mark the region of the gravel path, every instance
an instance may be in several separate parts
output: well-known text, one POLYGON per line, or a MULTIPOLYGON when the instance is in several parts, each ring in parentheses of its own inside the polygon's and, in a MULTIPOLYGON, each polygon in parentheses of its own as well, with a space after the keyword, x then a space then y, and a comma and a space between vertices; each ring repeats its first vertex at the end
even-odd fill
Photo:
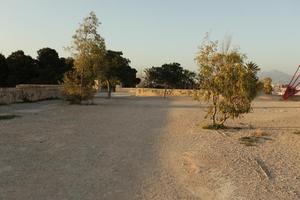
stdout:
POLYGON ((239 120, 228 124, 243 127, 243 129, 235 129, 218 132, 201 129, 206 106, 186 98, 170 98, 166 100, 159 98, 118 97, 111 100, 97 98, 94 106, 70 106, 60 101, 48 101, 30 104, 18 104, 7 106, 0 106, 0 113, 13 113, 21 116, 12 120, 0 121, 0 199, 10 200, 71 199, 110 200, 155 199, 159 200, 184 199, 288 199, 300 199, 300 166, 299 146, 300 135, 292 134, 299 129, 300 102, 281 102, 269 100, 256 100, 254 112, 239 120), (268 139, 250 147, 240 144, 239 137, 250 135, 259 129, 268 135, 268 139))

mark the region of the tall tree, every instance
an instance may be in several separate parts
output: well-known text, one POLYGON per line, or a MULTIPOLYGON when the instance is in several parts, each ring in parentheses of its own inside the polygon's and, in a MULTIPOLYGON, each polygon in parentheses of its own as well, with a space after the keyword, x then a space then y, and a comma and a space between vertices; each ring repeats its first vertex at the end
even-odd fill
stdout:
POLYGON ((168 89, 166 88, 187 89, 191 89, 195 87, 196 83, 196 73, 190 71, 182 68, 179 63, 172 63, 168 64, 165 64, 160 67, 152 67, 145 70, 145 79, 146 87, 163 88, 168 89))
POLYGON ((27 55, 25 55, 23 51, 20 50, 15 52, 8 56, 6 60, 8 69, 7 84, 8 86, 12 86, 13 87, 18 84, 23 84, 36 83, 35 76, 36 78, 38 74, 37 67, 38 69, 37 61, 27 55))
POLYGON ((218 49, 218 42, 206 41, 201 47, 196 59, 199 66, 200 96, 206 101, 211 103, 206 117, 209 117, 212 121, 212 128, 218 128, 223 127, 226 120, 230 118, 236 118, 245 113, 251 112, 251 102, 257 94, 257 90, 258 80, 257 73, 259 69, 257 65, 253 63, 245 64, 246 56, 235 49, 230 49, 228 44, 225 49, 218 49))
POLYGON ((57 84, 60 79, 61 81, 61 74, 63 74, 64 73, 62 69, 64 64, 60 62, 59 56, 55 49, 48 48, 44 48, 37 51, 38 55, 37 57, 39 68, 39 75, 37 78, 39 83, 48 84, 57 84))
POLYGON ((6 59, 4 55, 0 54, 0 87, 4 87, 8 86, 6 85, 7 83, 7 79, 6 81, 8 74, 8 70, 6 62, 6 59))
POLYGON ((99 69, 103 66, 106 49, 104 40, 98 32, 98 28, 100 24, 94 12, 91 12, 88 17, 85 18, 83 22, 76 31, 75 35, 73 37, 73 45, 69 48, 73 55, 75 60, 74 63, 74 67, 73 71, 66 74, 64 80, 64 90, 66 95, 74 102, 80 102, 83 100, 92 100, 96 92, 94 88, 96 77, 97 79, 99 69))
POLYGON ((130 60, 126 58, 123 57, 123 53, 120 51, 116 51, 108 50, 106 53, 105 59, 105 63, 99 70, 99 78, 102 83, 103 84, 107 86, 108 96, 108 98, 111 98, 112 86, 113 88, 116 84, 120 83, 125 87, 132 87, 138 84, 138 80, 136 76, 137 71, 134 69, 130 67, 130 60))
POLYGON ((58 80, 58 83, 61 83, 64 77, 64 74, 70 71, 74 68, 74 59, 71 57, 66 58, 62 57, 59 60, 60 66, 59 71, 57 76, 58 80))
POLYGON ((166 93, 168 88, 186 89, 190 88, 189 89, 193 88, 196 84, 196 75, 195 73, 188 70, 183 69, 180 65, 179 63, 171 63, 169 64, 165 64, 160 67, 154 67, 146 69, 145 72, 146 77, 145 78, 146 86, 149 87, 160 88, 165 88, 164 97, 166 97, 166 93))
POLYGON ((259 79, 257 75, 260 70, 259 66, 256 63, 252 62, 247 62, 245 66, 246 71, 245 76, 246 76, 245 79, 248 80, 244 83, 246 84, 245 86, 246 90, 245 90, 248 94, 248 98, 250 99, 254 99, 257 95, 259 90, 260 92, 261 88, 261 85, 259 81, 259 79))
POLYGON ((184 69, 182 73, 181 85, 180 88, 185 89, 192 89, 196 88, 197 84, 197 74, 194 72, 184 69))

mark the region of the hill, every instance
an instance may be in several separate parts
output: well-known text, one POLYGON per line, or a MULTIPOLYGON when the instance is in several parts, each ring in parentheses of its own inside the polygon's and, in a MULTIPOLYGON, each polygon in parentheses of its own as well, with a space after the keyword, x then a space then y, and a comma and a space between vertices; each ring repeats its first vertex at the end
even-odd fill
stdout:
POLYGON ((289 83, 292 78, 292 76, 288 74, 278 70, 271 70, 269 71, 263 71, 259 73, 259 77, 262 79, 266 77, 268 77, 272 78, 274 84, 285 84, 289 83))

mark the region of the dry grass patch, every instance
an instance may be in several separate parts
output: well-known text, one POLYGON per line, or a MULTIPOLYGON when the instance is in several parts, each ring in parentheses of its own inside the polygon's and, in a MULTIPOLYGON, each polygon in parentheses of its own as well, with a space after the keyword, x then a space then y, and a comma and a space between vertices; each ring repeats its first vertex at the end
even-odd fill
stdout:
POLYGON ((226 129, 229 128, 223 125, 219 125, 217 124, 215 125, 206 125, 202 127, 203 129, 214 130, 226 129))
POLYGON ((242 137, 239 139, 240 143, 245 145, 248 146, 257 146, 258 144, 263 142, 267 140, 273 140, 269 137, 270 135, 266 133, 259 129, 258 129, 249 136, 242 137))
POLYGON ((292 133, 295 133, 293 134, 300 135, 300 130, 298 130, 292 133))

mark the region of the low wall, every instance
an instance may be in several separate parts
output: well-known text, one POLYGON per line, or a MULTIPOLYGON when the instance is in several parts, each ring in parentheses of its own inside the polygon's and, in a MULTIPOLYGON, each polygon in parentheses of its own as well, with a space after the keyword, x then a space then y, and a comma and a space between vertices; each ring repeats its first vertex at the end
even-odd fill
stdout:
MULTIPOLYGON (((136 96, 164 96, 165 90, 163 89, 145 88, 116 88, 116 92, 120 92, 129 93, 136 96)), ((193 90, 183 89, 167 89, 167 96, 193 96, 194 92, 193 90)))
POLYGON ((116 87, 116 92, 124 93, 128 93, 132 95, 136 95, 136 92, 137 88, 126 88, 116 87))
POLYGON ((49 99, 54 99, 62 97, 61 89, 62 91, 62 86, 58 85, 37 85, 21 84, 23 85, 18 85, 14 88, 0 88, 0 104, 7 104, 23 102, 31 102, 49 99))

